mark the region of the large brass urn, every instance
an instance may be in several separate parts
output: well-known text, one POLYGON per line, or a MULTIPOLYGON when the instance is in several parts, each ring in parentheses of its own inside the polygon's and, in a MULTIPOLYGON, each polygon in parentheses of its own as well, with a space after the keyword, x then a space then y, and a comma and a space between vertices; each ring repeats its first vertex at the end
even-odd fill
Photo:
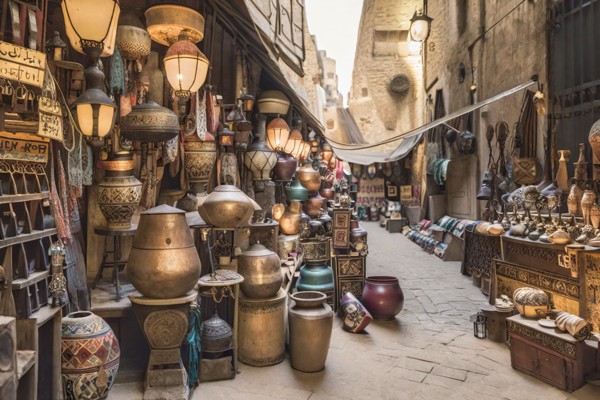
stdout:
POLYGON ((245 193, 235 186, 231 185, 219 185, 210 194, 203 199, 198 208, 199 213, 203 220, 212 225, 219 228, 233 228, 247 226, 252 215, 255 209, 254 203, 245 193))
POLYGON ((194 288, 200 276, 200 260, 189 228, 186 221, 185 212, 167 205, 160 205, 142 213, 129 257, 126 270, 129 278, 134 287, 144 296, 158 299, 181 297, 194 288))
POLYGON ((240 284, 240 288, 246 297, 255 298, 270 298, 275 296, 278 292, 283 281, 283 276, 281 270, 281 262, 279 256, 274 252, 268 249, 260 243, 256 243, 238 256, 238 273, 244 277, 244 281, 240 284))
POLYGON ((314 194, 318 192, 321 186, 321 177, 319 171, 315 170, 312 166, 311 161, 305 158, 303 165, 296 170, 296 179, 309 191, 309 196, 314 194))

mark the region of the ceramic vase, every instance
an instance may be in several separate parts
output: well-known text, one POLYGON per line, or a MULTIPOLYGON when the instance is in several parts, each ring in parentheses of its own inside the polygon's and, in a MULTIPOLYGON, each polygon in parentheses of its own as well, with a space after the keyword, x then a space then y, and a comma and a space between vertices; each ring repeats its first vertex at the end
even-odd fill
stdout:
POLYGON ((238 273, 244 277, 244 281, 240 284, 240 288, 246 297, 263 299, 275 296, 279 290, 283 281, 283 276, 281 270, 281 262, 278 255, 261 244, 257 242, 240 254, 238 258, 238 273))
POLYGON ((314 194, 320 189, 321 185, 321 177, 318 171, 314 169, 309 159, 305 159, 302 166, 296 170, 296 177, 299 182, 308 190, 309 194, 314 194))
POLYGON ((344 330, 354 333, 361 333, 372 320, 372 316, 369 312, 363 305, 351 292, 347 292, 342 298, 339 311, 342 317, 344 330))
POLYGON ((571 185, 569 194, 567 198, 567 207, 569 213, 575 216, 582 216, 581 205, 581 201, 583 194, 583 192, 576 183, 571 185))
POLYGON ((300 270, 300 276, 297 283, 296 288, 299 291, 314 291, 329 292, 334 289, 334 276, 332 268, 322 261, 307 261, 305 265, 300 270))
POLYGON ((304 212, 312 218, 317 218, 322 210, 327 210, 327 199, 323 197, 317 192, 317 193, 306 200, 303 206, 304 212))
POLYGON ((279 221, 281 233, 285 235, 298 235, 300 231, 301 226, 302 210, 302 202, 292 201, 287 207, 279 221))
POLYGON ((594 203, 591 208, 590 211, 590 219, 592 226, 597 230, 600 226, 600 206, 594 203))
POLYGON ((191 192, 196 193, 201 193, 206 192, 206 188, 211 176, 215 164, 216 158, 217 146, 215 141, 210 141, 190 140, 193 136, 186 139, 184 146, 185 156, 184 161, 185 169, 191 188, 191 192))
POLYGON ((131 219, 135 212, 141 200, 142 184, 133 174, 134 163, 131 154, 116 155, 113 160, 101 162, 106 172, 105 176, 98 186, 98 205, 107 222, 107 228, 115 230, 131 228, 131 219))
POLYGON ((556 181, 559 188, 565 193, 569 191, 568 176, 568 172, 566 155, 570 151, 566 150, 559 150, 560 156, 558 163, 558 170, 556 176, 556 181))
POLYGON ((284 153, 277 153, 277 161, 272 171, 274 176, 275 180, 282 181, 290 181, 294 175, 297 168, 297 160, 294 158, 284 153))
POLYGON ((304 291, 290 295, 291 300, 288 312, 289 332, 290 362, 293 368, 305 372, 317 372, 324 369, 330 343, 333 323, 333 312, 330 306, 325 303, 326 294, 316 291, 304 291))
POLYGON ((69 314, 62 319, 61 360, 61 368, 63 387, 63 393, 66 400, 87 400, 106 399, 113 384, 119 367, 120 355, 120 349, 118 341, 109 325, 103 319, 89 311, 80 311, 69 314))
POLYGON ((307 200, 308 196, 308 191, 299 181, 295 180, 289 185, 285 187, 286 197, 289 202, 303 202, 307 200))
POLYGON ((404 302, 404 296, 397 278, 390 276, 371 276, 366 278, 362 298, 362 303, 372 315, 375 320, 393 320, 397 314, 402 311, 404 302))
POLYGON ((591 224, 591 211, 592 207, 595 203, 596 198, 596 194, 591 190, 585 190, 582 196, 581 200, 581 204, 580 206, 582 211, 584 222, 587 225, 591 224))

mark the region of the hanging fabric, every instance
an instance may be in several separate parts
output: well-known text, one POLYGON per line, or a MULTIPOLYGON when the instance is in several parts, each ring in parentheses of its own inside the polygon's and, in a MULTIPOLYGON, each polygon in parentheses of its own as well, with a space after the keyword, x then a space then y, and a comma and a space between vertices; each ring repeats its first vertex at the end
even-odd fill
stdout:
POLYGON ((199 365, 201 350, 201 314, 199 306, 194 303, 190 306, 188 328, 187 335, 184 343, 187 348, 187 361, 185 366, 188 373, 188 387, 191 388, 195 386, 199 379, 199 365))
POLYGON ((524 95, 522 108, 518 123, 516 125, 516 135, 518 135, 517 141, 520 145, 520 156, 513 159, 513 180, 517 183, 525 185, 529 185, 534 183, 540 179, 542 174, 541 167, 537 161, 536 155, 537 143, 537 114, 533 100, 534 92, 527 90, 524 95), (520 144, 518 140, 520 137, 520 144))
POLYGON ((196 106, 195 110, 196 116, 196 133, 201 140, 205 140, 207 130, 207 104, 206 99, 207 93, 208 92, 204 91, 201 99, 198 91, 195 95, 196 97, 196 106))

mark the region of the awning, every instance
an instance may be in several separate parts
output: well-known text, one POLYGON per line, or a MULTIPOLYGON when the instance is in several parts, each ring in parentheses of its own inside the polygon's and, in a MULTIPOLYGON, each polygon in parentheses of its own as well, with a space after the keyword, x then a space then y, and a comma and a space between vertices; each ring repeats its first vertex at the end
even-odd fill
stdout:
POLYGON ((343 143, 328 137, 328 141, 333 148, 336 155, 341 159, 346 161, 363 165, 368 165, 375 162, 383 163, 397 160, 403 158, 420 140, 423 134, 427 131, 463 115, 474 111, 482 107, 492 103, 526 88, 537 82, 537 76, 533 76, 530 80, 490 98, 469 106, 463 108, 422 126, 404 133, 395 136, 380 142, 367 144, 359 144, 343 143), (392 150, 387 150, 392 146, 392 150))

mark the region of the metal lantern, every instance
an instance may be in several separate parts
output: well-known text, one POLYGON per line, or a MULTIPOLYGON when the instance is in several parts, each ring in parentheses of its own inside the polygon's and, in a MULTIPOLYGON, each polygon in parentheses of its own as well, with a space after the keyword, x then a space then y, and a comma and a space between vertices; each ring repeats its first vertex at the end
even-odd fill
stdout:
POLYGON ((283 151, 297 159, 300 153, 303 148, 303 140, 302 135, 299 129, 296 128, 291 131, 286 144, 284 147, 283 151))
POLYGON ((177 97, 184 101, 188 100, 191 94, 198 91, 205 81, 207 74, 209 65, 209 61, 205 55, 200 51, 196 45, 189 41, 186 31, 182 31, 177 42, 172 45, 167 51, 164 61, 165 72, 169 83, 173 89, 177 97))
POLYGON ((413 16, 410 21, 411 23, 409 32, 411 40, 415 42, 422 42, 426 41, 429 36, 430 32, 431 23, 433 19, 426 15, 423 11, 423 9, 418 9, 413 16))
POLYGON ((332 146, 328 143, 324 143, 322 147, 321 156, 324 162, 327 163, 332 159, 333 155, 334 155, 332 146))
POLYGON ((59 31, 54 31, 53 35, 51 39, 47 41, 46 46, 46 51, 50 60, 57 61, 62 61, 64 58, 64 51, 66 47, 66 43, 61 39, 59 31))
POLYGON ((224 147, 232 147, 234 144, 234 137, 235 133, 229 129, 228 125, 225 125, 223 129, 218 133, 218 136, 219 144, 224 147))
POLYGON ((120 11, 119 0, 99 0, 91 1, 69 0, 63 0, 61 4, 62 11, 64 16, 66 32, 72 47, 78 52, 86 54, 96 60, 100 57, 107 57, 113 54, 115 47, 116 32, 120 11))
POLYGON ((242 102, 243 106, 243 111, 246 112, 252 112, 254 108, 255 101, 255 97, 247 93, 245 87, 243 87, 242 90, 241 96, 237 100, 242 102))
POLYGON ((266 121, 265 117, 259 115, 258 120, 258 128, 256 137, 253 143, 249 145, 244 155, 244 165, 252 172, 252 178, 255 182, 258 191, 264 188, 264 181, 270 180, 270 173, 276 164, 277 162, 277 153, 269 148, 265 143, 263 137, 264 139, 266 121))
POLYGON ((267 137, 267 142, 270 148, 275 151, 284 151, 284 148, 287 144, 290 133, 289 127, 287 123, 282 118, 278 117, 269 122, 266 133, 267 137))
POLYGON ((476 338, 483 339, 487 338, 487 317, 481 312, 476 313, 478 314, 471 315, 470 320, 473 324, 474 330, 474 335, 476 338))
POLYGON ((300 160, 304 160, 304 159, 309 157, 311 152, 311 144, 308 142, 304 141, 302 145, 302 149, 299 155, 298 159, 300 160))

